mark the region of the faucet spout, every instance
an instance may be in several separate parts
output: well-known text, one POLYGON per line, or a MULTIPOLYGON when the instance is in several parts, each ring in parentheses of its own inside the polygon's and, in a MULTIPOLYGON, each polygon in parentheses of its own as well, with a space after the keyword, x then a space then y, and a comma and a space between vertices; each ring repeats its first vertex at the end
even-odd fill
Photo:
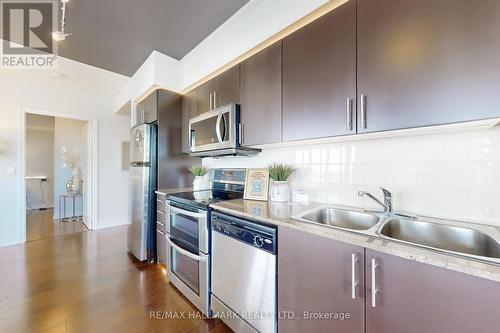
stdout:
POLYGON ((361 196, 366 196, 368 197, 384 208, 384 212, 387 213, 392 213, 392 196, 391 192, 383 188, 381 188, 384 194, 384 202, 383 202, 379 200, 374 196, 371 193, 363 191, 358 191, 358 196, 363 197, 361 196))

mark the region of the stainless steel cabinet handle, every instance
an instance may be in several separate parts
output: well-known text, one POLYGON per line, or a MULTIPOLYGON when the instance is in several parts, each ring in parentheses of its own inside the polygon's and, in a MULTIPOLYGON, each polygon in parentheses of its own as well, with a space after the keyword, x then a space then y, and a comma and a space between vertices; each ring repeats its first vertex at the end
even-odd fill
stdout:
POLYGON ((352 299, 356 299, 356 287, 358 286, 358 282, 356 278, 356 264, 358 261, 358 259, 355 253, 352 254, 351 262, 352 270, 351 269, 352 276, 351 283, 352 299))
POLYGON ((366 109, 367 103, 367 99, 365 95, 361 94, 360 97, 360 102, 361 120, 361 127, 364 129, 368 128, 367 127, 367 114, 366 109))
POLYGON ((213 96, 211 92, 209 95, 209 111, 213 110, 213 96))
POLYGON ((214 109, 217 108, 217 103, 218 105, 217 100, 217 92, 213 92, 213 107, 214 109))
POLYGON ((240 121, 239 126, 239 130, 238 128, 239 133, 238 140, 239 140, 239 144, 243 144, 243 125, 240 121))
POLYGON ((376 268, 378 267, 375 258, 372 258, 371 261, 371 306, 375 308, 376 306, 376 296, 378 292, 378 290, 376 286, 376 268))
POLYGON ((352 103, 352 99, 348 97, 347 99, 346 97, 346 128, 348 131, 352 131, 353 127, 353 123, 352 118, 353 114, 352 103))
POLYGON ((164 235, 164 232, 163 232, 159 230, 157 230, 157 232, 163 235, 164 235))

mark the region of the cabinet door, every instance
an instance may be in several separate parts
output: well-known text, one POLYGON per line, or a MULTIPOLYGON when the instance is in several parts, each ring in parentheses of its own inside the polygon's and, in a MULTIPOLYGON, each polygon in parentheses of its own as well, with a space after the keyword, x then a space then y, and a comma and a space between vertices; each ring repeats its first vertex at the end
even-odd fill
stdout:
MULTIPOLYGON (((352 130, 348 129, 347 97, 354 102, 356 95, 356 1, 351 0, 289 36, 283 40, 283 137, 284 141, 325 137, 355 133, 354 114, 351 118, 353 122, 352 130)), ((354 103, 351 110, 355 111, 354 103)))
POLYGON ((161 264, 165 264, 166 262, 166 241, 164 232, 157 230, 157 263, 161 264))
POLYGON ((359 333, 364 332, 364 249, 318 236, 312 235, 285 227, 278 229, 278 310, 280 317, 278 323, 278 332, 295 333, 311 332, 318 333, 359 333), (303 313, 320 314, 349 313, 350 317, 343 320, 332 318, 328 319, 308 318, 303 313), (355 289, 355 299, 352 298, 352 279, 353 267, 355 279, 358 283, 355 289), (352 254, 357 260, 352 266, 352 254))
POLYGON ((500 323, 500 318, 496 309, 500 309, 500 284, 498 283, 441 268, 372 251, 366 249, 366 279, 367 283, 366 294, 366 321, 367 333, 441 333, 445 332, 462 333, 478 332, 485 333, 495 333, 499 331, 500 323), (375 259, 375 286, 378 291, 375 298, 375 304, 372 304, 372 259, 375 259))
POLYGON ((498 92, 500 77, 494 68, 498 68, 498 57, 500 45, 497 41, 500 28, 500 2, 496 0, 481 0, 480 5, 475 1, 457 0, 416 1, 412 0, 358 0, 358 93, 366 95, 366 128, 358 127, 359 132, 369 132, 459 122, 500 116, 500 96, 498 92))
POLYGON ((198 115, 197 108, 197 102, 196 91, 193 90, 182 96, 182 153, 190 153, 190 145, 189 120, 194 117, 198 115))
POLYGON ((281 91, 282 85, 282 42, 280 41, 270 46, 248 59, 241 63, 241 112, 242 134, 242 144, 247 145, 266 144, 280 142, 282 133, 281 129, 282 125, 281 91))
POLYGON ((210 96, 214 91, 216 86, 215 83, 216 78, 210 80, 194 89, 193 91, 196 97, 196 105, 197 113, 200 114, 210 111, 210 96))
POLYGON ((239 104, 240 102, 240 64, 232 67, 219 75, 215 79, 215 86, 213 91, 214 93, 214 108, 216 108, 230 103, 234 103, 239 104))

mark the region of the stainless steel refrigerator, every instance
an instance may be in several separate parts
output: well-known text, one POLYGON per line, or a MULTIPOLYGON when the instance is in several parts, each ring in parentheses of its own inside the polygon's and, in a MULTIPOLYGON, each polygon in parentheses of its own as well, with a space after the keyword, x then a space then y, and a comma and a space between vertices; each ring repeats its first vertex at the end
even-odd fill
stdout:
POLYGON ((157 189, 157 124, 143 124, 131 128, 130 151, 130 162, 129 166, 130 182, 130 202, 129 206, 131 219, 128 231, 128 248, 133 255, 138 259, 142 261, 148 260, 154 260, 156 253, 156 236, 155 219, 154 214, 156 210, 155 190, 157 189))

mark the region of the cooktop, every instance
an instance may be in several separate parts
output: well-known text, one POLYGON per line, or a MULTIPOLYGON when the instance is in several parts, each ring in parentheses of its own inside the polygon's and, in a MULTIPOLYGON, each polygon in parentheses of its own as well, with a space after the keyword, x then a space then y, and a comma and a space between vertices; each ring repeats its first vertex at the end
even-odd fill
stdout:
POLYGON ((206 190, 185 192, 170 194, 168 195, 168 199, 173 202, 178 202, 186 205, 190 205, 205 209, 211 204, 217 202, 243 198, 243 192, 237 192, 214 189, 206 190))

